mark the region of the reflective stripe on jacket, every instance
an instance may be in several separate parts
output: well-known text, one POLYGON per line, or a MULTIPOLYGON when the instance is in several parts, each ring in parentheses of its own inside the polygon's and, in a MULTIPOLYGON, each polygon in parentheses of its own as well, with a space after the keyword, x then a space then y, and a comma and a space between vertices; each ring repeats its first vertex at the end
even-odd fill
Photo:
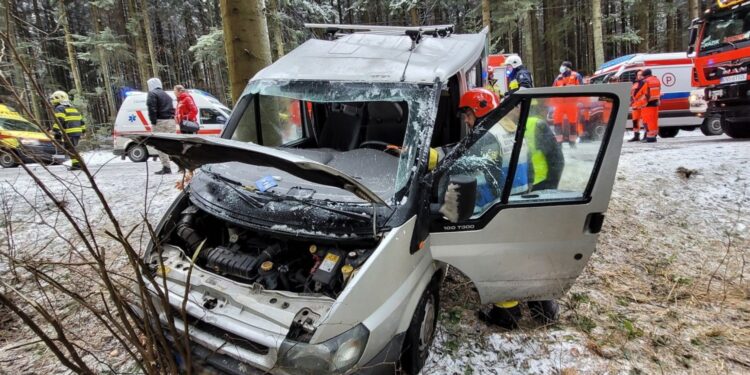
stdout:
POLYGON ((644 79, 644 84, 647 88, 646 97, 648 107, 649 106, 659 106, 659 102, 661 94, 661 82, 656 76, 650 76, 644 79))
POLYGON ((76 108, 69 105, 61 104, 54 108, 56 121, 52 128, 58 130, 62 129, 69 134, 73 134, 82 133, 86 129, 82 114, 76 108))

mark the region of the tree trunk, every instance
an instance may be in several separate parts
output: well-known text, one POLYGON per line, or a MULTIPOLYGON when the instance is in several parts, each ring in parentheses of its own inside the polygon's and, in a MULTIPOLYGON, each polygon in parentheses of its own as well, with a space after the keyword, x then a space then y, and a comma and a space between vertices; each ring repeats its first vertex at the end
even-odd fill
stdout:
POLYGON ((149 71, 148 62, 143 42, 143 29, 140 22, 137 17, 137 13, 136 9, 135 0, 127 0, 128 12, 128 18, 137 26, 133 36, 136 52, 136 59, 140 84, 143 90, 147 90, 147 81, 149 77, 149 71))
POLYGON ((595 64, 595 68, 600 66, 605 62, 604 51, 602 23, 601 0, 592 0, 592 17, 593 37, 595 64))
POLYGON ((417 6, 415 5, 409 10, 411 21, 411 26, 419 26, 421 23, 419 21, 417 6))
MULTIPOLYGON (((491 19, 490 4, 490 0, 482 0, 481 4, 482 10, 482 26, 484 27, 488 27, 490 31, 491 31, 491 19)), ((491 36, 491 32, 490 33, 489 35, 491 36)))
POLYGON ((522 59, 526 67, 533 69, 535 65, 533 30, 532 26, 533 26, 532 18, 536 17, 534 9, 529 9, 522 17, 522 54, 523 54, 522 59))
POLYGON ((701 2, 701 0, 688 0, 689 16, 691 20, 697 18, 699 18, 702 11, 701 2))
POLYGON ((159 76, 159 66, 157 60, 153 39, 152 35, 151 26, 150 15, 148 9, 148 0, 141 0, 140 4, 141 8, 141 12, 143 20, 145 33, 145 37, 149 53, 150 63, 153 78, 159 76))
MULTIPOLYGON (((96 48, 99 58, 101 73, 104 86, 105 96, 109 111, 109 116, 112 117, 116 114, 116 106, 112 90, 110 78, 111 77, 109 67, 109 63, 107 55, 105 51, 101 46, 97 46, 96 48)), ((99 9, 93 5, 91 7, 93 22, 93 27, 96 34, 101 33, 100 14, 99 9)))
POLYGON ((674 6, 674 0, 667 0, 665 3, 666 9, 667 47, 668 52, 675 52, 677 43, 676 41, 677 37, 676 22, 676 14, 677 12, 674 6))
POLYGON ((270 20, 270 32, 273 36, 275 46, 276 50, 276 57, 277 59, 281 58, 284 54, 284 48, 280 14, 278 8, 278 0, 268 0, 269 11, 268 13, 270 20))
POLYGON ((70 70, 73 78, 77 97, 83 97, 83 91, 80 73, 78 68, 77 59, 73 44, 73 40, 71 35, 65 1, 61 0, 60 5, 61 23, 62 23, 70 70))
POLYGON ((263 0, 220 0, 223 23, 223 30, 232 99, 234 104, 239 99, 249 79, 260 70, 271 63, 271 55, 265 14, 263 13, 263 0))
POLYGON ((650 40, 649 28, 650 10, 649 12, 650 4, 650 0, 640 0, 638 4, 638 8, 639 10, 637 14, 638 23, 639 27, 638 34, 641 39, 641 42, 639 48, 640 52, 645 53, 649 53, 649 38, 650 40))

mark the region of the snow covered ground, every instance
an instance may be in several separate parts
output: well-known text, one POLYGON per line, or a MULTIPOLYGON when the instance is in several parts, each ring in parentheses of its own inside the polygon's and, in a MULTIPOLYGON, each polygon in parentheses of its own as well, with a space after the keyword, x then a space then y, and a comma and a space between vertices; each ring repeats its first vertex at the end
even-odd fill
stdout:
MULTIPOLYGON (((720 137, 705 137, 695 130, 655 144, 625 144, 611 202, 597 251, 582 276, 561 303, 562 316, 559 324, 538 328, 527 316, 518 331, 508 332, 479 323, 473 315, 478 305, 476 294, 462 274, 451 274, 442 291, 442 310, 437 337, 423 374, 467 374, 736 373, 750 372, 750 272, 743 266, 750 247, 750 187, 750 142, 720 137)), ((128 229, 139 225, 145 216, 156 222, 179 192, 174 187, 181 175, 153 176, 159 162, 135 163, 114 157, 107 151, 86 153, 86 158, 114 212, 128 229)), ((31 256, 55 258, 54 248, 45 246, 45 224, 56 218, 28 210, 45 204, 39 191, 22 169, 0 169, 0 194, 10 206, 11 217, 5 219, 6 232, 0 234, 0 243, 6 244, 8 222, 13 223, 13 239, 17 248, 29 249, 31 256)), ((0 335, 0 373, 64 373, 54 356, 15 320, 0 335)), ((95 198, 75 173, 66 171, 63 166, 52 166, 57 177, 42 173, 43 179, 68 199, 75 199, 76 191, 85 191, 84 200, 93 204, 95 198), (74 187, 66 193, 58 179, 74 187)), ((123 365, 124 354, 113 349, 115 343, 100 332, 90 336, 113 365, 123 365)), ((94 222, 102 225, 93 229, 102 237, 107 224, 104 213, 95 207, 88 213, 94 222)), ((0 261, 0 277, 7 269, 0 261)), ((84 328, 87 322, 72 321, 84 328)))

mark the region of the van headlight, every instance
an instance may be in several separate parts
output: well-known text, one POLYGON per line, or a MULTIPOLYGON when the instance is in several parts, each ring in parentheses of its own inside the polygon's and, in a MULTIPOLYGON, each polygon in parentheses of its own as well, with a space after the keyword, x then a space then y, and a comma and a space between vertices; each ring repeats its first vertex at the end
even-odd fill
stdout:
POLYGON ((29 146, 36 146, 40 145, 40 141, 36 139, 28 138, 19 138, 19 142, 24 145, 29 146))
POLYGON ((369 331, 362 323, 354 328, 320 344, 312 344, 302 343, 287 339, 282 344, 279 350, 278 363, 279 368, 288 368, 306 374, 328 374, 332 373, 341 374, 352 368, 359 360, 363 353, 369 337, 369 331))

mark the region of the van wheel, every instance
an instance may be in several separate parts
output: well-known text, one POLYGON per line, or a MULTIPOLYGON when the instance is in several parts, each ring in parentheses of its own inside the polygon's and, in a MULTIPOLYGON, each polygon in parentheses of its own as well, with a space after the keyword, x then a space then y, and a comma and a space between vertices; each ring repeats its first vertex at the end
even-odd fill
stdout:
POLYGON ((127 155, 131 161, 136 162, 145 162, 148 158, 148 152, 145 146, 141 145, 134 145, 128 149, 127 155))
POLYGON ((429 350, 434 340, 435 332, 439 309, 439 293, 438 289, 439 283, 434 280, 428 286, 421 297, 411 321, 410 325, 407 331, 402 348, 401 361, 401 369, 404 374, 417 375, 424 365, 429 353, 429 350))
POLYGON ((700 127, 702 133, 707 136, 715 136, 723 134, 722 123, 721 117, 715 116, 705 118, 703 122, 700 127))
POLYGON ((680 129, 676 127, 668 127, 666 128, 659 128, 659 136, 662 138, 672 138, 676 136, 679 133, 680 129))
POLYGON ((0 151, 0 165, 4 168, 13 168, 19 166, 16 162, 15 158, 11 153, 3 151, 0 151))

